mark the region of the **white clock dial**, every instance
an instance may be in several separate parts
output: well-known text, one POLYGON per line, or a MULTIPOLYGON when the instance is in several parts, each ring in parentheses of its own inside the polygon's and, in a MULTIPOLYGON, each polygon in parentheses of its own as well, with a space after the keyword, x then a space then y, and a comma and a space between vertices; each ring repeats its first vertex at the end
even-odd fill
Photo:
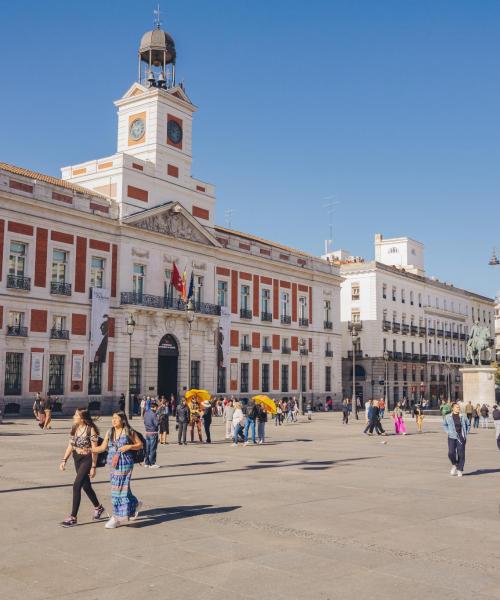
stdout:
POLYGON ((135 119, 131 124, 129 130, 129 134, 131 139, 136 141, 142 138, 144 134, 145 130, 145 124, 143 119, 135 119))

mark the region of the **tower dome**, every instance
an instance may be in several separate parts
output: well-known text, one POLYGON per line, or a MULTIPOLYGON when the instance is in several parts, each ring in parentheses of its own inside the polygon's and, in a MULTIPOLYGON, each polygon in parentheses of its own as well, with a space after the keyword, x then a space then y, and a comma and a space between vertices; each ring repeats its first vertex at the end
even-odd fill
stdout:
POLYGON ((167 88, 175 86, 175 75, 176 53, 174 38, 168 33, 161 29, 160 12, 159 7, 155 11, 155 28, 145 33, 141 39, 138 55, 138 81, 142 84, 152 87, 167 88))

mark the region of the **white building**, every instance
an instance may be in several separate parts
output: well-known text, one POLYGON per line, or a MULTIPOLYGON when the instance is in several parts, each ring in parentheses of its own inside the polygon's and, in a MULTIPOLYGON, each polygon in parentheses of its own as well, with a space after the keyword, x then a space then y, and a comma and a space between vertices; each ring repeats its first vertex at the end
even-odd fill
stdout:
POLYGON ((261 391, 279 397, 303 394, 317 401, 341 398, 340 269, 324 260, 255 236, 214 225, 215 187, 192 176, 193 105, 184 88, 175 83, 175 46, 171 37, 158 28, 142 37, 139 78, 116 104, 118 111, 117 153, 109 156, 62 168, 62 180, 0 162, 0 397, 8 411, 29 410, 35 391, 60 395, 67 410, 91 400, 106 409, 127 389, 130 373, 131 391, 136 394, 181 394, 189 386, 246 397, 261 391), (101 293, 109 295, 108 319, 109 337, 105 362, 97 362, 91 346, 93 303, 101 293), (186 320, 185 304, 169 283, 174 265, 194 278, 196 316, 190 329, 186 320), (217 341, 223 306, 229 315, 229 352, 221 363, 217 341), (131 340, 130 371, 126 320, 132 312, 136 325, 131 340))
MULTIPOLYGON (((363 400, 387 395, 390 405, 405 398, 411 403, 425 396, 435 405, 441 397, 461 398, 462 391, 459 369, 464 363, 469 330, 473 323, 478 321, 490 328, 492 339, 494 335, 494 300, 425 276, 424 245, 407 237, 385 239, 378 233, 375 237, 375 261, 365 261, 358 257, 349 259, 347 251, 333 252, 328 258, 340 266, 344 281, 341 286, 341 320, 343 324, 343 391, 346 396, 352 395, 353 348, 356 374, 356 392, 363 400), (352 336, 352 323, 358 323, 359 334, 356 338, 352 336)), ((484 361, 489 357, 485 352, 484 361)))

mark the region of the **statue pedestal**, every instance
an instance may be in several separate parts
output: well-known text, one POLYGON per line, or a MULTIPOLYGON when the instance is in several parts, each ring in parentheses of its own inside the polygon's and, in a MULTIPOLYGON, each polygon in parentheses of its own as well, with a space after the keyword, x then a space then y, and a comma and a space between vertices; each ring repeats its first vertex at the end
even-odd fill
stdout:
POLYGON ((475 366, 465 367, 460 369, 463 379, 463 399, 466 403, 470 401, 474 406, 479 403, 491 406, 495 405, 495 377, 496 369, 491 367, 475 366))

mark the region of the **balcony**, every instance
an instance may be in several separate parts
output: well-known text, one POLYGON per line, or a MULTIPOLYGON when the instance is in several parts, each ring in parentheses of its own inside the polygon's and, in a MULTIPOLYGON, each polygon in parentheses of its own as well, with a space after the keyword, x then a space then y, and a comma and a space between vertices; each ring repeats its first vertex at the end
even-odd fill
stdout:
POLYGON ((362 322, 360 321, 348 321, 348 330, 351 331, 355 330, 359 332, 360 331, 362 330, 362 322))
POLYGON ((429 327, 428 330, 428 335, 433 336, 434 336, 436 331, 435 328, 431 327, 429 327))
POLYGON ((287 346, 283 346, 281 349, 281 353, 284 354, 291 354, 291 348, 287 346))
POLYGON ((331 330, 333 329, 333 323, 330 321, 324 321, 324 329, 331 330))
MULTIPOLYGON (((357 359, 361 359, 363 358, 363 354, 362 350, 356 350, 354 353, 354 358, 357 359)), ((352 360, 353 356, 353 351, 348 351, 347 354, 347 358, 352 360)))
POLYGON ((419 336, 424 338, 426 331, 425 327, 419 326, 419 336))
POLYGON ((451 331, 445 331, 445 338, 447 338, 451 339, 452 336, 451 331))
POLYGON ((394 360, 402 360, 402 356, 403 356, 401 352, 393 352, 393 356, 394 360))
POLYGON ((309 319, 307 318, 299 318, 299 326, 306 327, 310 326, 309 325, 309 319))
POLYGON ((412 354, 407 352, 404 352, 403 355, 403 359, 404 361, 408 361, 412 360, 412 354))
MULTIPOLYGON (((388 361, 393 359, 393 352, 391 351, 386 350, 385 349, 384 354, 386 353, 387 355, 386 357, 388 361)), ((385 356, 384 359, 385 361, 385 356)))
POLYGON ((266 312, 261 312, 261 320, 267 322, 272 322, 273 317, 272 313, 266 312))
POLYGON ((382 325, 383 331, 390 331, 391 327, 391 322, 386 320, 383 320, 382 325))
POLYGON ((308 354, 309 353, 307 348, 301 348, 299 351, 301 356, 307 356, 308 354))
POLYGON ((7 277, 7 288, 29 291, 31 287, 31 278, 18 275, 14 275, 8 274, 7 277))
POLYGON ((439 337, 443 337, 444 333, 444 330, 442 329, 437 329, 437 336, 439 337))
POLYGON ((408 334, 409 332, 410 326, 406 324, 402 324, 401 329, 403 334, 408 334))
POLYGON ((70 283, 52 281, 50 284, 50 294, 56 295, 71 296, 72 292, 72 287, 70 283))
POLYGON ((428 358, 429 361, 432 361, 436 362, 440 361, 440 356, 438 355, 429 355, 428 358))
POLYGON ((325 357, 329 358, 333 357, 333 350, 325 350, 325 357))
POLYGON ((287 315, 281 315, 280 320, 281 324, 291 324, 291 316, 287 315))
POLYGON ((8 325, 7 328, 7 336, 23 337, 27 337, 28 335, 28 328, 24 326, 14 325, 8 325))
POLYGON ((265 353, 272 353, 272 347, 268 345, 263 345, 262 348, 262 352, 265 353))
POLYGON ((464 341, 466 338, 466 334, 464 333, 460 333, 459 336, 460 340, 464 341))
POLYGON ((400 327, 400 323, 394 322, 392 322, 392 329, 394 333, 399 333, 401 328, 400 327))
POLYGON ((410 331, 411 335, 416 336, 418 332, 418 327, 413 325, 410 326, 410 331))
POLYGON ((69 340, 69 330, 62 329, 52 328, 50 332, 50 337, 51 339, 64 340, 69 340))
MULTIPOLYGON (((121 305, 132 305, 141 306, 149 308, 168 309, 181 311, 185 311, 187 303, 183 302, 181 299, 170 297, 149 295, 135 292, 122 292, 120 301, 121 305)), ((193 306, 196 313, 216 316, 220 316, 220 306, 208 303, 200 302, 193 302, 193 306)))
POLYGON ((240 318, 243 319, 252 319, 252 312, 250 309, 246 308, 240 308, 240 318))
POLYGON ((453 339, 458 339, 459 335, 458 332, 453 332, 452 335, 453 339))
POLYGON ((241 350, 242 351, 247 352, 251 352, 252 350, 252 346, 248 343, 246 343, 242 342, 240 346, 241 350))

